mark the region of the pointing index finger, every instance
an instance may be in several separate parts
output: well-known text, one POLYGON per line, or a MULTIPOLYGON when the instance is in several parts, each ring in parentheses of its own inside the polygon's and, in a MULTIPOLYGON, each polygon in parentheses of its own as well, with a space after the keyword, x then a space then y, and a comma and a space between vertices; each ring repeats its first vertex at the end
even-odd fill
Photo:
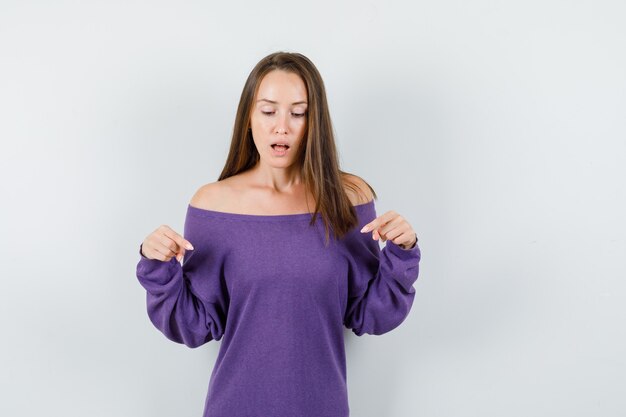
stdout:
POLYGON ((377 217, 373 220, 367 224, 361 229, 361 233, 369 232, 370 231, 378 228, 386 223, 391 220, 391 219, 393 215, 393 211, 388 211, 382 215, 377 217))
POLYGON ((173 240, 179 247, 184 247, 185 249, 192 250, 194 249, 190 242, 183 238, 182 236, 171 230, 167 230, 169 231, 165 231, 166 236, 167 236, 173 240))

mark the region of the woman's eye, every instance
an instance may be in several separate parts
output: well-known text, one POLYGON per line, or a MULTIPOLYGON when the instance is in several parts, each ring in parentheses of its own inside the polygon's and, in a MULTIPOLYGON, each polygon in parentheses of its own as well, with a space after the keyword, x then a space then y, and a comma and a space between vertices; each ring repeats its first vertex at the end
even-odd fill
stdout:
MULTIPOLYGON (((303 117, 307 114, 305 113, 290 113, 295 117, 299 117, 297 118, 303 117)), ((274 111, 261 111, 262 114, 269 116, 274 114, 276 112, 274 111)))

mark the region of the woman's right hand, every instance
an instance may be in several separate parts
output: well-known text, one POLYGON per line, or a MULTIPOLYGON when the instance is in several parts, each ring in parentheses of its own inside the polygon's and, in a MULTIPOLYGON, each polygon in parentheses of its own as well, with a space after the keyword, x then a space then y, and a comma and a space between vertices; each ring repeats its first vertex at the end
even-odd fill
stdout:
POLYGON ((141 251, 142 255, 149 259, 154 259, 166 262, 170 261, 171 258, 175 256, 179 262, 183 258, 186 249, 190 250, 194 249, 190 242, 186 240, 167 225, 161 225, 156 230, 146 237, 141 246, 141 251))

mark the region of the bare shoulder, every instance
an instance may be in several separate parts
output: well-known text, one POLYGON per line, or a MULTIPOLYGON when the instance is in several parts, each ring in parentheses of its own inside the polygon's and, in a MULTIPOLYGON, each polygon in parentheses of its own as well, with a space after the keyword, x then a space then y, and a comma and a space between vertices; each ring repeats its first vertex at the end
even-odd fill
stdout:
POLYGON ((359 176, 348 173, 343 173, 342 178, 343 176, 344 187, 345 191, 353 205, 365 204, 373 200, 375 195, 367 182, 359 176))
POLYGON ((227 185, 225 180, 205 184, 200 187, 199 188, 192 197, 189 204, 192 206, 203 209, 212 210, 219 210, 219 203, 225 201, 224 196, 227 191, 227 185))

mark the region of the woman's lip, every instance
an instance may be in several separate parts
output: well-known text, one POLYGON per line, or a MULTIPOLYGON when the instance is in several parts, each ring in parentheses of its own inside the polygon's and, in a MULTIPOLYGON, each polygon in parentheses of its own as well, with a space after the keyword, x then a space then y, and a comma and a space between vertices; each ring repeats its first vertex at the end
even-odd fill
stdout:
POLYGON ((288 147, 286 148, 282 151, 277 150, 273 147, 271 147, 271 151, 274 156, 279 156, 277 157, 285 156, 289 150, 290 148, 288 147))

